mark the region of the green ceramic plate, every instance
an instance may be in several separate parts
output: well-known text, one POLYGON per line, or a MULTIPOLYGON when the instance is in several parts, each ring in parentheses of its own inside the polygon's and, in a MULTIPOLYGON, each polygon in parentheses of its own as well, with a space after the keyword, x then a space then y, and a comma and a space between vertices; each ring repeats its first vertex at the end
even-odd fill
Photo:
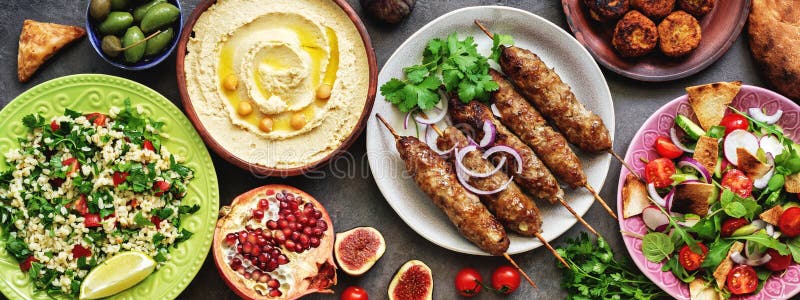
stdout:
MULTIPOLYGON (((171 259, 157 271, 140 284, 113 297, 117 299, 172 299, 185 289, 200 269, 210 248, 219 207, 219 194, 217 178, 212 161, 204 144, 190 122, 174 104, 153 90, 138 83, 118 77, 96 74, 83 74, 58 78, 38 85, 21 94, 0 111, 0 168, 7 168, 4 155, 9 149, 20 147, 16 139, 27 134, 27 128, 22 125, 21 117, 33 113, 38 113, 47 118, 63 114, 65 108, 86 112, 108 112, 111 106, 123 107, 125 98, 130 98, 133 105, 141 105, 146 115, 165 124, 162 131, 168 136, 163 143, 172 153, 185 158, 188 166, 195 170, 195 177, 188 186, 188 194, 184 201, 188 204, 198 203, 201 208, 198 212, 183 219, 182 226, 195 233, 190 239, 171 249, 171 259)), ((5 251, 5 245, 0 240, 0 290, 8 299, 50 299, 45 293, 35 293, 27 275, 21 272, 15 259, 5 251)))

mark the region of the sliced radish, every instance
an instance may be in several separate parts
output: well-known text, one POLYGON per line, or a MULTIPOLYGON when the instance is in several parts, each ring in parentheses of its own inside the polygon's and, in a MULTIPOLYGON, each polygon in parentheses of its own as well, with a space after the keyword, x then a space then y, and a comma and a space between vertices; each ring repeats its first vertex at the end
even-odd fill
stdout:
POLYGON ((723 147, 725 158, 731 163, 736 166, 738 166, 738 156, 736 151, 739 147, 754 155, 756 154, 759 147, 759 142, 757 137, 746 130, 738 129, 731 132, 724 138, 723 147))
POLYGON ((778 156, 780 154, 784 151, 784 147, 782 143, 778 139, 778 138, 772 135, 765 135, 760 139, 759 143, 760 147, 765 153, 769 153, 774 156, 778 156))
POLYGON ((652 230, 657 231, 663 232, 666 228, 669 223, 669 219, 658 207, 654 205, 650 205, 643 210, 642 215, 643 220, 646 226, 652 230))
POLYGON ((748 111, 752 118, 758 121, 767 123, 768 124, 773 124, 777 122, 781 118, 783 111, 779 109, 772 115, 766 115, 762 109, 758 108, 749 108, 748 111))

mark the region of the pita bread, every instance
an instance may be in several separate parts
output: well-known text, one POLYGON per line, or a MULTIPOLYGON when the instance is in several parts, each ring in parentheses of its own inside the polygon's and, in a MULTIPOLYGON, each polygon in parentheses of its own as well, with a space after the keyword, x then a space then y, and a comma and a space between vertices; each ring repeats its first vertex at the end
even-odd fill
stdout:
POLYGON ((85 30, 80 27, 33 21, 25 19, 19 40, 18 61, 18 78, 20 82, 26 82, 45 61, 66 45, 79 38, 85 35, 85 30))
POLYGON ((720 300, 725 299, 714 288, 710 286, 708 282, 701 278, 697 278, 689 283, 689 287, 691 300, 720 300))
POLYGON ((632 174, 628 174, 622 189, 623 213, 623 217, 627 219, 628 218, 642 213, 643 209, 650 205, 648 198, 647 186, 636 176, 632 174))
POLYGON ((742 242, 736 241, 731 247, 728 252, 726 257, 720 264, 716 269, 713 274, 718 288, 722 289, 725 285, 725 282, 728 274, 733 267, 734 264, 731 258, 730 258, 733 253, 743 251, 744 245, 742 242))
POLYGON ((785 177, 785 183, 784 185, 786 192, 793 193, 800 193, 800 173, 796 173, 798 174, 794 174, 786 176, 785 177))
POLYGON ((765 211, 759 215, 759 218, 766 222, 775 226, 778 226, 779 219, 783 212, 783 208, 780 205, 776 205, 770 209, 766 211, 765 211))
POLYGON ((736 152, 738 159, 738 169, 742 170, 750 179, 754 180, 763 177, 771 168, 770 166, 762 162, 756 157, 745 149, 743 148, 737 148, 736 152))
POLYGON ((713 172, 715 170, 718 160, 719 148, 717 139, 709 137, 704 135, 699 138, 696 145, 694 155, 693 153, 693 158, 702 164, 709 172, 713 172))
POLYGON ((704 130, 708 130, 713 126, 719 125, 724 115, 728 105, 732 102, 734 98, 738 93, 742 84, 741 80, 733 82, 719 82, 710 84, 688 87, 686 89, 689 98, 689 102, 694 111, 701 126, 704 130))

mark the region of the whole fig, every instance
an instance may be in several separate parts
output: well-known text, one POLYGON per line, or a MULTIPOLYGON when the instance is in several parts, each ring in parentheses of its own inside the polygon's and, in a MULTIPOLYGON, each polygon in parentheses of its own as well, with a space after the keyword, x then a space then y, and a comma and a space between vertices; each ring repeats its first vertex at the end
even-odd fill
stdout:
POLYGON ((361 6, 371 15, 377 19, 385 23, 394 24, 399 22, 411 13, 415 3, 415 0, 360 0, 361 6))

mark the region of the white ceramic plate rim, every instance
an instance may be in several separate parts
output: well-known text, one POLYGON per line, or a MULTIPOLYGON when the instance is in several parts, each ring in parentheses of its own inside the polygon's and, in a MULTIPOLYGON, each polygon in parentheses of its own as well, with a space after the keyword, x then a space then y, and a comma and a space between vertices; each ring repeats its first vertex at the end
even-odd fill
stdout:
MULTIPOLYGON (((386 67, 403 55, 402 51, 417 40, 428 31, 433 30, 457 15, 464 14, 478 10, 485 10, 489 16, 488 11, 492 10, 503 13, 520 14, 530 19, 530 26, 536 31, 550 31, 570 42, 567 46, 585 61, 589 68, 583 71, 602 79, 600 83, 603 89, 594 91, 599 97, 593 98, 595 102, 600 102, 610 108, 604 121, 613 140, 615 125, 615 119, 611 94, 600 68, 594 60, 590 53, 568 33, 560 27, 541 17, 530 12, 519 9, 501 6, 476 6, 459 9, 445 14, 427 24, 413 34, 397 48, 384 65, 379 76, 379 85, 389 78, 383 79, 386 67)), ((459 245, 451 245, 441 239, 441 232, 434 232, 424 222, 420 223, 414 219, 419 216, 409 211, 410 206, 406 206, 404 196, 409 196, 392 194, 398 178, 385 178, 375 177, 376 184, 389 204, 406 224, 419 234, 428 240, 444 248, 457 252, 476 255, 489 255, 471 244, 466 247, 459 245)), ((390 138, 386 135, 377 135, 385 129, 378 127, 377 119, 371 116, 367 124, 367 153, 372 174, 376 175, 376 170, 387 166, 378 153, 387 149, 381 147, 381 143, 390 138)), ((568 215, 569 219, 562 223, 548 226, 545 220, 542 236, 549 242, 558 237, 574 225, 576 221, 564 208, 558 207, 558 213, 568 215)), ((584 215, 589 209, 593 203, 593 197, 587 192, 581 191, 568 192, 568 200, 580 215, 584 215), (581 199, 569 196, 579 194, 581 199)), ((512 241, 507 253, 512 254, 525 252, 537 248, 543 244, 533 238, 525 238, 509 233, 512 241)), ((610 164, 610 156, 598 153, 595 164, 599 165, 601 176, 588 179, 596 190, 600 191, 605 182, 610 164)), ((386 101, 378 93, 372 115, 379 111, 374 108, 386 101)), ((558 67, 558 63, 546 62, 552 67, 558 67)), ((476 41, 481 38, 485 36, 475 36, 476 41)), ((438 212, 445 219, 444 213, 438 212)), ((399 158, 393 148, 394 155, 399 158)), ((412 180, 410 177, 403 180, 412 180)), ((534 40, 534 36, 529 39, 534 40)))

